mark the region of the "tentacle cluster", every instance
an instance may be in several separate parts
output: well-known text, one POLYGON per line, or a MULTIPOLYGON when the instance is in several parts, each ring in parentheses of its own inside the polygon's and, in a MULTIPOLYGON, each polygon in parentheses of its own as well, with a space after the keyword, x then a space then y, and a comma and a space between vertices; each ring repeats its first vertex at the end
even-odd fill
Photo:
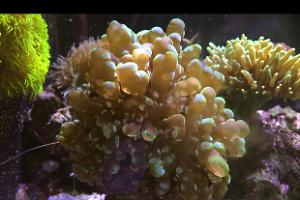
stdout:
POLYGON ((48 30, 47 25, 41 14, 0 14, 0 100, 10 100, 14 97, 25 96, 32 98, 43 89, 43 83, 47 74, 50 61, 50 47, 48 43, 48 30))
MULTIPOLYGON (((259 99, 259 102, 264 102, 262 99, 266 100, 272 97, 281 97, 285 99, 296 99, 300 97, 300 54, 294 56, 295 50, 294 48, 287 49, 280 45, 276 45, 269 40, 261 37, 257 40, 250 40, 244 34, 242 37, 227 41, 226 46, 217 46, 212 43, 208 44, 210 45, 207 49, 210 55, 206 59, 206 65, 212 69, 222 73, 225 77, 225 96, 228 97, 230 96, 237 99, 240 98, 244 101, 251 102, 255 99, 259 99)), ((238 104, 242 102, 235 102, 238 104)))
POLYGON ((52 64, 55 71, 52 75, 55 77, 55 81, 52 85, 58 90, 74 89, 76 86, 80 86, 81 84, 86 82, 84 74, 85 75, 87 68, 89 56, 91 51, 96 48, 101 48, 102 44, 99 41, 99 39, 95 39, 91 37, 78 45, 77 47, 73 46, 69 51, 67 56, 58 58, 56 63, 52 64))
POLYGON ((80 180, 106 187, 115 187, 108 184, 118 180, 125 172, 131 176, 125 185, 133 188, 143 182, 158 198, 171 199, 182 197, 186 199, 220 199, 224 194, 230 181, 229 167, 226 159, 243 156, 245 152, 245 142, 244 138, 249 132, 249 126, 243 121, 234 119, 234 115, 231 110, 225 107, 225 100, 216 93, 224 87, 225 76, 219 71, 206 66, 199 59, 201 51, 201 45, 193 44, 183 49, 181 45, 185 32, 185 23, 179 19, 172 19, 165 32, 159 26, 136 34, 125 25, 112 21, 107 29, 107 33, 103 35, 99 41, 100 45, 86 53, 84 58, 85 70, 81 70, 82 75, 89 84, 72 90, 67 97, 68 104, 71 108, 73 120, 63 124, 58 139, 70 152, 70 157, 73 162, 74 171, 80 180))

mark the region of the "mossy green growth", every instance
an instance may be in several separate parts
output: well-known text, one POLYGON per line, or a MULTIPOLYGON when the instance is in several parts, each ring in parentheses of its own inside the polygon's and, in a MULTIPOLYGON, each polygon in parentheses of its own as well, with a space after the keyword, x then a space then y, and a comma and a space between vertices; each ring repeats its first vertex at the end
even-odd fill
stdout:
POLYGON ((24 95, 32 97, 42 90, 42 86, 50 63, 50 47, 48 43, 48 29, 46 23, 40 14, 0 14, 0 100, 7 100, 13 97, 24 95))

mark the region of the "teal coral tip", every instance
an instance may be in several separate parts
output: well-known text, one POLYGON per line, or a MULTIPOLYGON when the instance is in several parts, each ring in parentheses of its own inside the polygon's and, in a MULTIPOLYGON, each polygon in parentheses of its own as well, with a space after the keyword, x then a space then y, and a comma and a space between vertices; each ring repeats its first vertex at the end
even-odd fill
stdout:
POLYGON ((35 96, 38 92, 42 91, 42 86, 46 76, 50 62, 50 47, 48 43, 48 30, 47 25, 41 14, 0 14, 0 100, 10 99, 17 96, 28 95, 31 97, 35 96))

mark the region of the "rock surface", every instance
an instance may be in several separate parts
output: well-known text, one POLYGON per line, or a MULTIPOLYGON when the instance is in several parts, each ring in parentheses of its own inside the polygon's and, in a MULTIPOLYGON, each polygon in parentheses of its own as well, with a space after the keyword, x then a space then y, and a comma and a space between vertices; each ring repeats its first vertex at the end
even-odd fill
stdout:
POLYGON ((75 196, 65 193, 60 193, 60 194, 52 196, 49 197, 48 200, 105 200, 105 196, 107 195, 102 194, 102 195, 94 193, 89 195, 88 194, 84 194, 76 195, 75 196))
POLYGON ((289 107, 281 108, 280 106, 276 106, 266 111, 261 110, 257 112, 258 119, 259 121, 250 135, 247 142, 248 146, 246 156, 237 162, 233 161, 231 164, 232 174, 232 182, 229 190, 226 196, 225 200, 295 200, 299 199, 300 187, 300 113, 296 112, 289 107))
POLYGON ((22 137, 23 123, 26 113, 29 108, 30 102, 27 97, 22 97, 14 98, 9 101, 1 101, 0 104, 0 168, 0 200, 13 200, 15 195, 17 186, 20 181, 22 177, 22 170, 21 161, 20 157, 13 159, 8 162, 4 162, 21 152, 22 148, 22 137))

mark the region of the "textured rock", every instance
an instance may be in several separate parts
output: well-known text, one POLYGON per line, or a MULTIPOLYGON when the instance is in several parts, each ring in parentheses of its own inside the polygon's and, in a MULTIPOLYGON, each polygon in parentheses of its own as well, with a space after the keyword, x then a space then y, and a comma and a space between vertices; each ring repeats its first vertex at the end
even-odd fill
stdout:
MULTIPOLYGON (((29 141, 25 141, 26 144, 27 142, 30 149, 33 142, 30 140, 37 140, 41 144, 46 144, 56 142, 56 136, 60 130, 61 124, 69 120, 70 116, 68 108, 64 106, 63 101, 50 90, 46 90, 39 94, 38 94, 36 98, 33 103, 32 107, 28 113, 29 116, 25 123, 25 127, 28 134, 26 140, 30 135, 29 141)), ((60 152, 60 153, 64 150, 57 145, 55 146, 51 146, 47 148, 52 154, 60 152)))
POLYGON ((18 187, 16 195, 15 200, 46 200, 46 196, 40 191, 39 187, 34 184, 21 183, 18 187))
POLYGON ((259 121, 255 131, 249 137, 247 142, 248 146, 248 153, 238 162, 231 162, 232 172, 232 183, 226 197, 227 200, 262 200, 295 200, 299 199, 300 187, 300 114, 288 107, 282 108, 280 106, 276 106, 266 111, 261 110, 257 112, 259 121))
POLYGON ((75 196, 65 193, 59 193, 61 194, 54 195, 49 197, 48 200, 105 200, 105 196, 107 195, 102 194, 102 195, 94 193, 89 195, 88 194, 84 194, 76 195, 75 196))
MULTIPOLYGON (((0 101, 0 143, 0 163, 12 157, 21 152, 21 142, 22 138, 23 122, 27 112, 29 103, 25 97, 13 99, 8 102, 0 101)), ((21 158, 17 158, 3 165, 0 165, 0 200, 13 200, 15 195, 17 186, 21 178, 21 158)))

